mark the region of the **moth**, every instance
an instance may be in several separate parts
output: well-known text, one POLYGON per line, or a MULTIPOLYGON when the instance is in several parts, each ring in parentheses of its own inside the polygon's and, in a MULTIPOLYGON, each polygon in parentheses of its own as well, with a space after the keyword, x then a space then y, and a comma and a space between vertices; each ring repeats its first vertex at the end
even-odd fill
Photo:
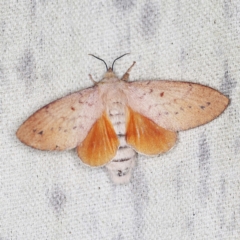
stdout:
POLYGON ((92 55, 105 63, 107 70, 102 80, 96 83, 90 74, 89 76, 95 85, 71 94, 46 105, 32 115, 21 125, 16 134, 20 141, 31 147, 42 150, 66 150, 76 148, 79 157, 83 163, 93 167, 106 166, 114 183, 120 184, 129 182, 137 157, 137 153, 153 156, 166 152, 172 148, 176 142, 178 132, 202 125, 211 121, 220 115, 228 105, 229 99, 218 91, 206 86, 190 82, 151 80, 128 82, 130 72, 135 63, 134 62, 120 80, 113 72, 113 66, 116 60, 127 54, 123 54, 113 62, 112 67, 108 67, 104 60, 92 55))

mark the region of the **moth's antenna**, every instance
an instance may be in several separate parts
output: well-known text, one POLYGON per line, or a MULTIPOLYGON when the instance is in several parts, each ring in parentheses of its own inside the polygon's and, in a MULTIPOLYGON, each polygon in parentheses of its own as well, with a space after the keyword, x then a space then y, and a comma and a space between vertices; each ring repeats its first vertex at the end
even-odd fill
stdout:
POLYGON ((113 68, 115 61, 121 58, 126 55, 130 54, 131 53, 126 53, 122 55, 114 60, 112 66, 112 71, 113 69, 113 68))
POLYGON ((92 54, 87 54, 90 55, 104 62, 105 65, 107 70, 108 70, 108 68, 106 62, 102 59, 92 54))

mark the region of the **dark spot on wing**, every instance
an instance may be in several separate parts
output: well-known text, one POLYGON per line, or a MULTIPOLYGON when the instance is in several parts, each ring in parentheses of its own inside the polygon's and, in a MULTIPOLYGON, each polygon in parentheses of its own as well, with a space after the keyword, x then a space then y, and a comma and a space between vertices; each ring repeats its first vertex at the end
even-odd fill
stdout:
POLYGON ((205 106, 200 106, 200 108, 204 110, 205 108, 205 106))
POLYGON ((164 92, 161 92, 160 95, 162 98, 164 96, 164 92))
POLYGON ((147 94, 145 93, 144 93, 140 96, 138 97, 141 99, 147 94))
POLYGON ((176 116, 179 112, 175 112, 176 116))
POLYGON ((73 107, 70 108, 72 109, 70 110, 75 111, 75 108, 73 107))
POLYGON ((188 108, 192 108, 192 106, 188 106, 188 108))
POLYGON ((67 129, 65 129, 64 132, 67 132, 67 129))
POLYGON ((180 106, 180 110, 184 111, 185 110, 181 107, 180 106))
POLYGON ((43 135, 43 131, 39 131, 41 132, 38 132, 38 134, 43 135))
POLYGON ((74 126, 73 129, 76 129, 77 127, 78 126, 74 126))
POLYGON ((36 129, 34 129, 33 132, 36 132, 36 129))
POLYGON ((149 85, 151 81, 149 81, 145 84, 148 85, 149 85))
POLYGON ((209 106, 211 103, 210 102, 206 102, 207 105, 209 106))

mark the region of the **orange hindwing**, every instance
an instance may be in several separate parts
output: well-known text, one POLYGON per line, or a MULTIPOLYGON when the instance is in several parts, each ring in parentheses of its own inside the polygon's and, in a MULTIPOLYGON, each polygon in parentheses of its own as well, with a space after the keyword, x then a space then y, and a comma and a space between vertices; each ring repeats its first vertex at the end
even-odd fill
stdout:
POLYGON ((105 112, 95 123, 89 132, 84 140, 77 148, 78 155, 83 162, 88 165, 93 166, 100 166, 105 164, 109 162, 116 154, 119 145, 119 141, 112 125, 105 112))
POLYGON ((134 111, 130 108, 128 108, 127 128, 126 133, 126 139, 127 143, 133 147, 137 151, 144 154, 149 155, 156 155, 168 151, 175 144, 177 137, 177 133, 165 129, 159 126, 148 118, 134 111))

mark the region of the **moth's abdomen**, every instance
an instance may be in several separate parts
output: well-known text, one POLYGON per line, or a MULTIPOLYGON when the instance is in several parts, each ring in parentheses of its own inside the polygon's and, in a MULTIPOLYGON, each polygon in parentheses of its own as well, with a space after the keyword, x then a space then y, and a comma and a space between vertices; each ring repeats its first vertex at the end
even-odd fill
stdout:
POLYGON ((133 149, 128 146, 124 147, 120 146, 118 150, 116 155, 111 162, 106 165, 106 167, 108 170, 111 177, 114 183, 119 184, 129 183, 131 177, 132 171, 136 163, 136 153, 133 149))
POLYGON ((119 184, 128 183, 131 177, 132 169, 134 168, 136 161, 136 153, 131 147, 127 145, 126 140, 126 105, 119 101, 113 101, 109 107, 108 112, 109 117, 111 122, 112 122, 114 129, 118 137, 120 144, 117 152, 114 158, 106 166, 112 179, 114 183, 119 184))

